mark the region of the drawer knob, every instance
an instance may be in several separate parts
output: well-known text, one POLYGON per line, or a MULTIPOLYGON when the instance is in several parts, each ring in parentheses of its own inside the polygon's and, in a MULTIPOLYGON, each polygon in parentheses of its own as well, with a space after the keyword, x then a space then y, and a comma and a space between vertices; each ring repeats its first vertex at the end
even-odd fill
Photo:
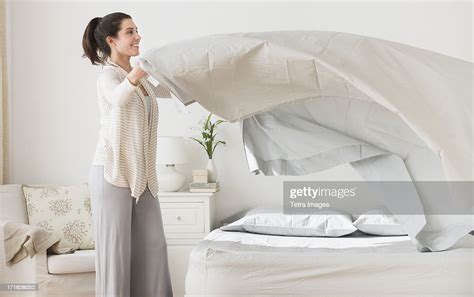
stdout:
POLYGON ((180 221, 182 219, 181 216, 177 216, 176 219, 180 221))

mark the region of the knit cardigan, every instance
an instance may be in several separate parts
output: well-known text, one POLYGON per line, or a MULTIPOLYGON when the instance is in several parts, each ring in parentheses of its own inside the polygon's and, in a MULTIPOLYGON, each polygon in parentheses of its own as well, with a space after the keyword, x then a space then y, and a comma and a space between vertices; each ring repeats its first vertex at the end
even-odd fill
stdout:
MULTIPOLYGON (((104 165, 104 179, 111 184, 120 187, 129 187, 131 191, 131 196, 135 198, 137 204, 141 195, 145 190, 147 185, 154 198, 158 196, 158 184, 156 168, 156 154, 158 117, 159 113, 157 101, 151 99, 150 118, 149 124, 145 108, 146 98, 139 86, 133 86, 126 77, 128 73, 109 59, 106 64, 102 67, 102 71, 97 80, 97 92, 101 117, 100 121, 101 127, 93 165, 104 165)), ((154 86, 145 78, 141 78, 140 83, 152 99, 161 98, 171 98, 171 92, 161 85, 154 86)))

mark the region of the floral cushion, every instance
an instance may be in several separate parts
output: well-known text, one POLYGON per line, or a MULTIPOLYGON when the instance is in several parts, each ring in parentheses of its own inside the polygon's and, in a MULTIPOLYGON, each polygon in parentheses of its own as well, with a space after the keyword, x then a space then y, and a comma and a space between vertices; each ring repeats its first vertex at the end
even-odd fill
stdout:
POLYGON ((88 185, 89 184, 85 183, 81 185, 62 186, 58 185, 24 185, 22 188, 26 200, 28 216, 30 225, 39 226, 51 231, 59 236, 61 248, 88 249, 94 249, 94 242, 93 227, 91 211, 91 203, 88 185))

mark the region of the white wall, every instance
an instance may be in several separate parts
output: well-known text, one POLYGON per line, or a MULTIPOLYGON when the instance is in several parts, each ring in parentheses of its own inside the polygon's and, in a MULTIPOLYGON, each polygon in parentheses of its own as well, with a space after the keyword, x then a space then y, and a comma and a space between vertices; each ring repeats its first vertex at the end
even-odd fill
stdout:
MULTIPOLYGON (((358 3, 354 1, 347 3, 336 2, 326 3, 204 3, 98 2, 76 2, 14 1, 9 3, 9 62, 11 74, 12 183, 45 183, 72 184, 86 182, 98 138, 99 114, 95 83, 100 68, 91 66, 87 60, 82 58, 81 40, 84 28, 91 18, 116 11, 122 11, 132 15, 142 36, 142 51, 174 41, 217 33, 252 31, 310 29, 348 32, 391 40, 428 49, 463 59, 472 61, 472 3, 358 3)), ((218 194, 218 217, 223 218, 256 205, 281 205, 283 180, 360 180, 350 166, 342 166, 320 173, 302 177, 277 177, 253 176, 248 172, 238 123, 221 125, 219 136, 229 144, 217 149, 215 158, 220 178, 221 190, 218 194)), ((192 128, 207 114, 197 103, 185 108, 178 101, 162 100, 160 104, 159 134, 188 136, 197 134, 192 128)), ((187 148, 191 156, 191 164, 178 166, 179 170, 187 174, 190 182, 191 168, 205 168, 206 156, 197 144, 189 141, 187 148)))

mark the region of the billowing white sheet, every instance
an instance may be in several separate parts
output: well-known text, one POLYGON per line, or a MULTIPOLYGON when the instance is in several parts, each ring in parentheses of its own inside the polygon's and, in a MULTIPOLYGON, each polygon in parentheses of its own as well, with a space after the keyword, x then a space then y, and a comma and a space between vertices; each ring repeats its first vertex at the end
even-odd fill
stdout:
MULTIPOLYGON (((356 101, 367 104, 352 104, 363 109, 350 109, 343 121, 332 121, 340 116, 336 109, 322 116, 317 109, 307 108, 309 124, 297 125, 283 119, 276 119, 281 124, 276 127, 283 130, 251 129, 250 136, 257 140, 257 133, 267 134, 260 143, 267 143, 268 136, 279 137, 278 145, 286 147, 279 151, 267 149, 259 156, 252 151, 246 155, 256 157, 253 161, 260 170, 274 173, 280 171, 296 175, 314 172, 348 161, 367 180, 425 180, 472 181, 474 164, 472 114, 474 75, 474 68, 472 63, 395 42, 340 32, 312 31, 282 31, 212 35, 176 43, 148 51, 140 60, 142 67, 153 77, 168 87, 185 104, 196 102, 215 114, 229 121, 245 120, 250 123, 250 117, 271 120, 266 112, 272 112, 278 107, 291 109, 288 103, 299 104, 304 101, 338 101, 345 108, 356 101), (294 150, 288 145, 296 143, 295 139, 309 139, 314 145, 294 150), (372 115, 369 129, 363 126, 368 122, 360 115, 372 115), (389 116, 387 122, 378 110, 389 116), (312 163, 305 160, 306 156, 313 158, 312 163)), ((430 216, 402 217, 391 209, 406 228, 413 242, 417 243, 419 250, 446 250, 471 229, 473 224, 472 201, 465 216, 430 216)), ((407 202, 415 208, 437 208, 420 192, 420 200, 407 202)), ((445 205, 463 204, 454 193, 447 193, 445 205)), ((289 119, 305 116, 298 110, 289 119)), ((260 125, 259 121, 254 121, 254 126, 260 125)))
POLYGON ((436 53, 390 41, 346 33, 322 31, 284 31, 280 32, 259 32, 212 35, 171 44, 146 52, 140 60, 141 65, 149 74, 172 90, 179 99, 186 104, 196 101, 213 113, 232 122, 269 110, 281 105, 308 98, 337 96, 375 102, 398 114, 440 158, 449 180, 473 180, 472 121, 472 108, 474 80, 474 67, 472 63, 436 53))
POLYGON ((192 250, 186 282, 186 297, 258 296, 364 296, 368 297, 401 296, 453 296, 473 296, 472 282, 473 268, 474 236, 467 235, 450 250, 437 253, 418 253, 407 236, 397 236, 377 237, 356 233, 352 235, 338 238, 304 237, 288 237, 224 231, 217 229, 212 232, 192 250))

